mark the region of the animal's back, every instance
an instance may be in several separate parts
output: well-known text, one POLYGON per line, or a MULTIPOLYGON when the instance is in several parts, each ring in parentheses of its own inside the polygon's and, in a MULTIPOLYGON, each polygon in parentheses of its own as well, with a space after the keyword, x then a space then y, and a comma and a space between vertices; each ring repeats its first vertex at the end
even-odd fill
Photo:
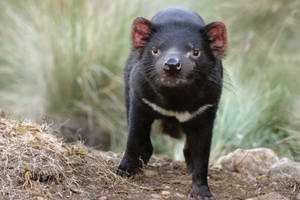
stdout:
POLYGON ((196 13, 188 9, 180 7, 171 7, 160 11, 151 19, 151 22, 159 24, 166 24, 172 22, 187 22, 199 25, 200 26, 205 26, 205 23, 203 19, 196 13))

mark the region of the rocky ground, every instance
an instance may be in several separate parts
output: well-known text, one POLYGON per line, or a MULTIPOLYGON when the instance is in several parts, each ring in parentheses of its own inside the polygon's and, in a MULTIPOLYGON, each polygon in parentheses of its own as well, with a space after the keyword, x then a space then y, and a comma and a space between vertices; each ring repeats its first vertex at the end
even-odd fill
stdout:
MULTIPOLYGON (((29 122, 5 118, 0 118, 0 199, 92 199, 99 200, 122 199, 179 199, 192 199, 187 196, 191 183, 191 176, 187 174, 185 164, 181 162, 175 162, 167 158, 153 157, 148 165, 137 175, 129 179, 124 179, 115 175, 114 171, 120 160, 122 155, 109 152, 103 152, 91 149, 79 143, 73 145, 64 143, 62 138, 57 138, 51 134, 51 129, 46 124, 40 125, 29 122)), ((235 199, 239 200, 250 199, 255 200, 268 199, 273 200, 300 199, 300 164, 286 159, 280 159, 272 150, 263 148, 251 150, 238 150, 222 158, 218 162, 211 166, 208 175, 210 188, 219 200, 235 199)))

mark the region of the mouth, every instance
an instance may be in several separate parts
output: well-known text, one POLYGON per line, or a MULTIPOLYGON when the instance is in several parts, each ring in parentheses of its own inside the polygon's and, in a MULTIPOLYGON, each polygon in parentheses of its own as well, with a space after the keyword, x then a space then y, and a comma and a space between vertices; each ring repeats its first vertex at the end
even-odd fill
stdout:
POLYGON ((163 76, 161 77, 156 80, 157 84, 161 87, 174 88, 184 87, 188 82, 185 78, 172 76, 163 76))
POLYGON ((189 78, 188 78, 190 73, 192 72, 192 65, 187 62, 180 57, 176 56, 178 57, 171 55, 173 56, 167 56, 167 58, 165 59, 160 59, 155 65, 156 76, 154 78, 154 86, 160 88, 168 88, 173 89, 184 88, 188 85, 190 85, 193 81, 189 78))

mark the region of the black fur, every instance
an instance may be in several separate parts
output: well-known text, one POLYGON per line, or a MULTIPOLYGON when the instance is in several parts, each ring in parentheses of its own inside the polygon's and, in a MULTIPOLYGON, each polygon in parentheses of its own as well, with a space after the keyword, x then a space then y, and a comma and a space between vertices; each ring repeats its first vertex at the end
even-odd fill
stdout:
POLYGON ((133 47, 130 55, 127 60, 124 72, 126 86, 125 90, 128 128, 129 132, 127 146, 125 154, 120 164, 118 172, 121 175, 131 175, 137 172, 139 168, 148 162, 153 152, 153 148, 150 139, 150 133, 151 125, 155 119, 161 119, 162 123, 163 131, 175 137, 179 137, 181 132, 186 135, 186 142, 184 150, 184 155, 189 172, 192 173, 192 195, 200 199, 205 197, 209 199, 214 199, 207 185, 207 174, 210 148, 214 121, 220 98, 222 89, 222 63, 220 58, 214 55, 209 45, 211 39, 208 37, 205 23, 199 15, 186 9, 174 7, 166 9, 159 12, 154 16, 150 22, 149 33, 142 39, 147 42, 140 52, 133 47), (180 122, 174 117, 167 117, 155 111, 142 100, 145 99, 167 110, 180 111, 187 111, 192 113, 202 106, 208 104, 212 104, 206 111, 186 122, 180 122), (164 56, 169 57, 171 47, 175 49, 175 53, 182 61, 182 70, 174 75, 167 75, 161 68, 164 56), (194 50, 199 48, 200 54, 200 58, 184 57, 194 50), (152 51, 154 47, 159 49, 160 55, 153 55, 152 51), (176 83, 177 80, 183 80, 180 82, 176 83), (166 78, 162 82, 162 77, 166 78))

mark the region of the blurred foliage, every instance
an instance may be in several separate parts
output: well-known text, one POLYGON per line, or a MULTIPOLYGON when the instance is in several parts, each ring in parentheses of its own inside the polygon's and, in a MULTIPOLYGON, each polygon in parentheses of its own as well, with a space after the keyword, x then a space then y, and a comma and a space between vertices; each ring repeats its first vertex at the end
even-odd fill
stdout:
MULTIPOLYGON (((149 18, 160 9, 171 6, 183 6, 198 12, 207 22, 222 21, 227 25, 230 45, 227 57, 224 62, 225 72, 225 87, 215 128, 212 151, 212 160, 238 147, 245 148, 264 146, 272 148, 284 155, 300 160, 300 149, 299 114, 300 110, 299 47, 300 17, 299 12, 300 4, 299 0, 223 1, 212 0, 198 1, 194 0, 184 1, 158 1, 118 0, 114 1, 96 0, 44 0, 42 4, 39 0, 6 0, 0 2, 0 103, 1 107, 16 115, 38 119, 44 114, 64 116, 64 117, 79 116, 87 118, 89 122, 110 131, 113 141, 112 150, 117 151, 124 150, 127 135, 123 94, 123 81, 122 74, 124 62, 130 50, 130 43, 129 39, 131 23, 135 17, 142 16, 149 18)), ((177 142, 167 136, 157 134, 158 130, 154 128, 152 139, 156 153, 167 153, 181 160, 183 141, 177 142)))

